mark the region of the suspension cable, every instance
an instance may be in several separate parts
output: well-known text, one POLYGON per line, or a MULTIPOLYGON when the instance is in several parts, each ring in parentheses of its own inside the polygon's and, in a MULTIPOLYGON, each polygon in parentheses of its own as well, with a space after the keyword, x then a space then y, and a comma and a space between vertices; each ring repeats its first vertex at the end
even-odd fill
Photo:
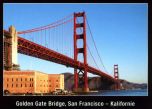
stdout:
POLYGON ((72 14, 71 14, 67 16, 66 16, 63 18, 57 21, 47 25, 35 28, 28 30, 18 32, 18 34, 20 34, 27 33, 33 31, 31 32, 38 30, 42 30, 40 29, 46 28, 59 23, 72 16, 72 14))
POLYGON ((18 32, 18 34, 22 34, 34 32, 48 29, 54 28, 61 25, 69 22, 73 20, 74 19, 70 19, 68 20, 63 22, 55 25, 50 26, 43 28, 36 29, 34 30, 30 30, 18 32))
POLYGON ((91 30, 90 26, 88 22, 87 17, 86 19, 87 23, 91 37, 92 39, 96 50, 101 63, 103 66, 106 72, 108 73, 108 72, 104 65, 99 53, 94 40, 91 30))
POLYGON ((99 67, 96 62, 90 50, 88 44, 87 47, 91 56, 93 59, 93 60, 99 70, 99 67))

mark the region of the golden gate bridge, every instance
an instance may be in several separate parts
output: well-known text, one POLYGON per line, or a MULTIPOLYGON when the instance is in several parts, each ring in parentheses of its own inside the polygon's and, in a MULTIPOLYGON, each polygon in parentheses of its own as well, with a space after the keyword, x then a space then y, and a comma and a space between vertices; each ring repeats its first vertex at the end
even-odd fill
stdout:
MULTIPOLYGON (((57 21, 47 25, 27 30, 17 32, 17 51, 22 54, 38 58, 59 64, 74 68, 74 91, 78 92, 80 91, 87 92, 89 91, 88 82, 88 72, 93 74, 98 75, 110 82, 114 87, 114 89, 118 89, 120 88, 120 84, 118 74, 118 65, 114 65, 114 77, 111 76, 106 70, 101 58, 91 31, 85 12, 81 12, 77 13, 71 14, 57 21), (92 41, 95 50, 97 55, 98 56, 94 57, 92 52, 95 52, 90 49, 90 42, 92 41), (98 59, 98 63, 99 61, 102 66, 102 68, 106 71, 102 71, 99 66, 96 60, 97 57, 98 59)), ((11 34, 13 33, 11 29, 9 31, 5 30, 4 31, 4 41, 5 55, 7 54, 7 56, 5 56, 5 60, 4 66, 6 70, 12 70, 12 59, 10 58, 12 54, 11 48, 12 44, 12 39, 11 34)))

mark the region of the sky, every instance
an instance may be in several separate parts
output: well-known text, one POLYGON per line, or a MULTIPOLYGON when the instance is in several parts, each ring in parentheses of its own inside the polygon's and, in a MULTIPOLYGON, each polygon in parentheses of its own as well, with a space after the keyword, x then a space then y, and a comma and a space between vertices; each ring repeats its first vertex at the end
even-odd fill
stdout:
MULTIPOLYGON (((119 71, 119 78, 127 80, 131 82, 142 83, 147 83, 148 77, 148 5, 146 4, 87 4, 6 4, 6 2, 3 6, 4 10, 3 21, 4 25, 4 29, 8 30, 9 26, 14 25, 17 31, 25 30, 49 24, 74 12, 78 12, 85 11, 97 47, 100 55, 101 55, 103 63, 107 70, 109 74, 113 76, 113 65, 118 63, 119 71)), ((69 72, 74 73, 73 68, 68 68, 65 66, 57 64, 43 60, 19 54, 18 53, 18 62, 20 65, 22 70, 34 70, 41 71, 47 73, 60 73, 69 72)), ((91 73, 89 76, 93 76, 91 73)))

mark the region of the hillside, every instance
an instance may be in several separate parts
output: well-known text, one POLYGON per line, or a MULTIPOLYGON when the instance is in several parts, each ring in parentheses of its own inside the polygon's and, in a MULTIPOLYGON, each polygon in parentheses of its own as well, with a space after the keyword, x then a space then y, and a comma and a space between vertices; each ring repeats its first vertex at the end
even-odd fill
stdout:
POLYGON ((120 81, 124 89, 146 89, 147 88, 147 84, 143 83, 142 84, 129 82, 127 80, 123 80, 121 79, 120 81))
MULTIPOLYGON (((109 88, 107 87, 108 85, 104 83, 103 84, 100 77, 89 77, 88 80, 90 90, 106 90, 109 88)), ((147 88, 147 84, 144 83, 142 84, 135 83, 129 82, 125 80, 123 80, 121 79, 120 81, 122 85, 123 88, 126 89, 145 89, 147 88)), ((64 74, 65 89, 68 90, 72 90, 74 87, 74 75, 71 73, 67 72, 62 74, 64 74)))

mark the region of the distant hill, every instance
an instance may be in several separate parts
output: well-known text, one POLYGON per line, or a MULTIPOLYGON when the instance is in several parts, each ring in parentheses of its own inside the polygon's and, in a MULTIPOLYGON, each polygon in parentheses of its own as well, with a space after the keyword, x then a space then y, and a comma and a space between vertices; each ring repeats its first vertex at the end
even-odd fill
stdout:
POLYGON ((147 88, 147 84, 145 83, 141 83, 143 84, 129 82, 126 80, 120 79, 120 83, 121 83, 123 88, 126 89, 146 89, 147 88))
MULTIPOLYGON (((102 82, 100 77, 88 77, 88 82, 90 90, 105 90, 109 88, 107 87, 108 85, 102 82)), ((120 81, 122 85, 123 88, 126 89, 145 89, 147 88, 147 84, 144 83, 142 84, 135 83, 129 82, 125 80, 121 79, 120 81)), ((72 73, 68 72, 64 73, 61 74, 64 74, 64 79, 65 89, 68 90, 72 90, 74 87, 74 75, 72 73)))
POLYGON ((67 73, 63 73, 64 75, 64 85, 66 90, 72 90, 74 87, 74 75, 71 73, 65 72, 67 73))

